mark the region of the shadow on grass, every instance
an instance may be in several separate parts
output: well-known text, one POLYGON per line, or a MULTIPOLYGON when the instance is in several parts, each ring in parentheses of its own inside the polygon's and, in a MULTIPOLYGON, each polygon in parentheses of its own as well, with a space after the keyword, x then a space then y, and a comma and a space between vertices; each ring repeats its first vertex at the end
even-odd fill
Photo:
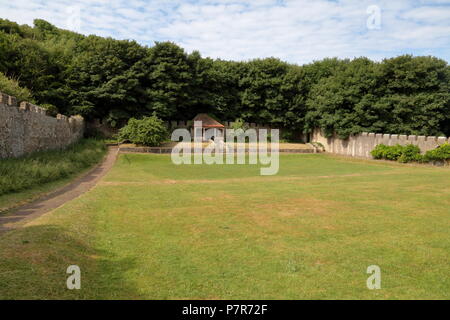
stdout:
POLYGON ((58 226, 51 225, 26 227, 1 235, 0 240, 0 299, 121 299, 142 299, 130 283, 126 281, 125 276, 126 272, 135 268, 134 259, 119 259, 107 251, 97 249, 92 246, 93 240, 76 234, 58 226), (65 272, 70 265, 78 265, 81 270, 81 290, 69 290, 66 285, 67 279, 70 275, 65 272))

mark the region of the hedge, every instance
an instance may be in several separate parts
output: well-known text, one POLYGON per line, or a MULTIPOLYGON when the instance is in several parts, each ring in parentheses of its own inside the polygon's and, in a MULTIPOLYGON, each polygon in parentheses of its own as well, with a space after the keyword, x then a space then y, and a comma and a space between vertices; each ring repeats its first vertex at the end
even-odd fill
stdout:
POLYGON ((402 162, 400 163, 417 162, 425 162, 442 161, 446 161, 450 160, 450 143, 446 143, 433 150, 427 151, 423 156, 419 147, 411 144, 404 146, 398 144, 394 146, 389 146, 382 144, 377 145, 371 152, 374 159, 381 159, 402 162))

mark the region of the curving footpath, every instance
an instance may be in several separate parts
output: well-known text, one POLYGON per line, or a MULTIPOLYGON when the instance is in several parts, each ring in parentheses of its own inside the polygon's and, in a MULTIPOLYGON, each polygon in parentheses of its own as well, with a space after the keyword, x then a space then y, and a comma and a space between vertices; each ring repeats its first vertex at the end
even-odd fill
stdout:
POLYGON ((93 188, 104 175, 111 169, 115 162, 119 149, 115 146, 108 148, 108 152, 103 162, 83 176, 76 179, 71 183, 35 201, 15 209, 11 212, 6 214, 0 215, 0 235, 8 231, 15 229, 40 216, 53 210, 78 197, 93 188))

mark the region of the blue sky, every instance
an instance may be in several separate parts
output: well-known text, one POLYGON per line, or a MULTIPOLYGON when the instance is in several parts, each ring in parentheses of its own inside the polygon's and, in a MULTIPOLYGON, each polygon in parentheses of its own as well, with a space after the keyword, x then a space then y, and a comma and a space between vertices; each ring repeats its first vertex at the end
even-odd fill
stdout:
POLYGON ((434 55, 450 62, 450 0, 361 0, 308 0, 189 0, 185 1, 165 0, 13 0, 0 0, 0 17, 15 21, 21 24, 32 24, 33 19, 42 18, 62 28, 70 29, 85 34, 94 34, 121 39, 133 39, 150 46, 156 41, 170 40, 177 43, 188 51, 199 50, 203 56, 236 60, 244 60, 274 56, 287 61, 301 64, 328 57, 350 58, 364 56, 377 60, 406 53, 417 55, 434 55))

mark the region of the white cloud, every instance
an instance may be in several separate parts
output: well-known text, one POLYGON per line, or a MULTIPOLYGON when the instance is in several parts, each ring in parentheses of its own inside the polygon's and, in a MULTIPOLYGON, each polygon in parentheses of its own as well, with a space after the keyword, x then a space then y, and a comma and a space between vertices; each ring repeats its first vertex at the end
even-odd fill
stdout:
POLYGON ((332 56, 342 57, 367 56, 375 60, 403 53, 424 54, 433 54, 449 60, 450 44, 450 1, 437 0, 433 1, 343 0, 338 1, 318 0, 313 1, 299 0, 191 0, 187 1, 163 0, 82 0, 78 1, 62 0, 45 1, 41 0, 16 0, 12 2, 0 0, 0 17, 31 25, 34 18, 43 18, 62 28, 68 27, 67 7, 76 6, 80 8, 81 32, 87 34, 93 33, 123 39, 134 39, 142 43, 151 45, 155 41, 171 40, 178 43, 189 51, 198 50, 205 56, 227 59, 243 60, 261 57, 275 56, 291 62, 303 63, 332 56), (379 30, 369 30, 366 25, 368 17, 366 10, 369 5, 377 5, 381 10, 381 25, 379 30))
POLYGON ((429 24, 439 24, 446 21, 450 20, 450 6, 435 6, 433 7, 422 7, 416 8, 407 12, 403 14, 403 18, 418 22, 421 22, 429 24))

